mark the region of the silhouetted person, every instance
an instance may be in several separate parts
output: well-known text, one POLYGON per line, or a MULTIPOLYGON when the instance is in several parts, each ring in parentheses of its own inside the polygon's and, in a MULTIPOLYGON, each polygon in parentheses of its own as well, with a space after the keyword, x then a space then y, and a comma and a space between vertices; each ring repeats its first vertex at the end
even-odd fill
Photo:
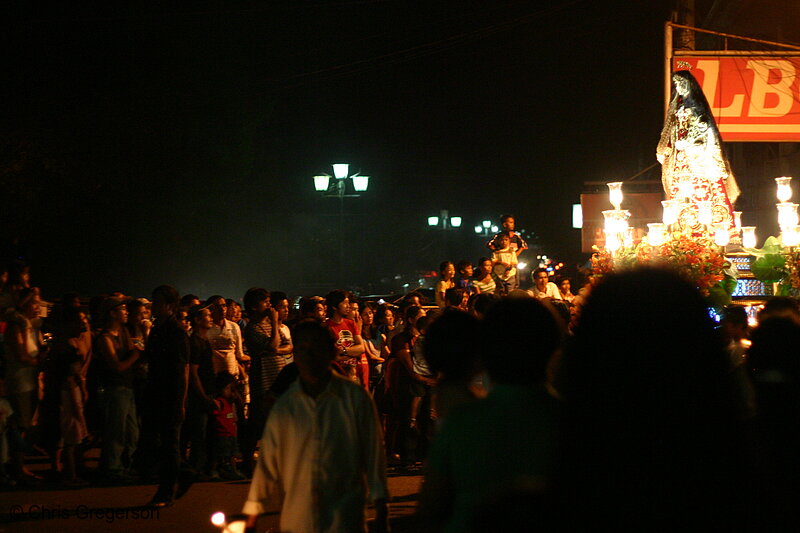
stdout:
POLYGON ((558 494, 569 511, 570 526, 645 528, 724 530, 749 525, 762 502, 757 499, 765 494, 755 470, 753 452, 745 426, 740 391, 730 371, 729 357, 698 291, 671 272, 645 269, 607 277, 594 289, 583 310, 573 343, 560 368, 559 392, 565 402, 565 421, 557 480, 558 494))
POLYGON ((185 417, 185 409, 189 379, 190 346, 188 336, 175 317, 180 301, 178 292, 171 286, 160 286, 153 290, 152 309, 156 321, 149 336, 145 357, 149 365, 145 403, 147 407, 143 417, 143 449, 153 454, 158 463, 158 490, 149 505, 156 507, 164 507, 172 504, 178 479, 180 461, 179 442, 181 427, 185 417))
POLYGON ((467 313, 455 310, 447 310, 430 325, 426 333, 424 351, 430 370, 439 377, 434 388, 434 406, 438 421, 442 422, 455 406, 485 397, 486 393, 481 384, 474 381, 481 368, 479 361, 480 348, 479 320, 467 313))
POLYGON ((468 530, 474 509, 493 495, 515 483, 524 482, 539 485, 547 481, 552 462, 557 428, 557 405, 547 392, 545 384, 548 362, 561 345, 562 332, 552 311, 533 298, 520 298, 501 301, 489 309, 481 329, 481 347, 483 364, 495 385, 486 399, 464 404, 448 414, 430 452, 426 475, 419 503, 419 527, 432 531, 462 532, 468 530))
POLYGON ((788 316, 773 316, 762 321, 752 334, 752 345, 749 351, 748 360, 756 394, 757 408, 756 427, 758 432, 762 458, 768 462, 773 479, 784 495, 790 498, 795 509, 800 495, 800 428, 798 421, 800 414, 800 325, 788 316))

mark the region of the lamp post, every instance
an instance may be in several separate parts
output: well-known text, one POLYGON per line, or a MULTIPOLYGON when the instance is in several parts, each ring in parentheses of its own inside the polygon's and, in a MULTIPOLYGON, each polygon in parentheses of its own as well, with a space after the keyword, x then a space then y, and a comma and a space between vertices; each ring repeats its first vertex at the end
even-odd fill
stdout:
POLYGON ((349 163, 337 163, 332 165, 334 175, 322 174, 313 177, 315 189, 325 197, 334 197, 339 199, 339 251, 338 280, 340 288, 344 288, 345 282, 344 276, 345 266, 344 235, 344 198, 357 198, 368 189, 370 176, 361 176, 358 172, 352 175, 349 174, 349 163), (347 180, 352 182, 353 193, 347 194, 347 180))
POLYGON ((461 228, 463 221, 462 216, 450 216, 449 211, 447 210, 440 210, 439 216, 435 216, 435 215, 427 217, 427 223, 429 228, 437 228, 442 230, 443 247, 446 256, 448 254, 447 235, 447 230, 457 230, 461 228))
POLYGON ((499 230, 498 226, 492 224, 491 220, 483 220, 480 225, 474 225, 474 231, 476 235, 486 237, 491 233, 497 233, 499 230))

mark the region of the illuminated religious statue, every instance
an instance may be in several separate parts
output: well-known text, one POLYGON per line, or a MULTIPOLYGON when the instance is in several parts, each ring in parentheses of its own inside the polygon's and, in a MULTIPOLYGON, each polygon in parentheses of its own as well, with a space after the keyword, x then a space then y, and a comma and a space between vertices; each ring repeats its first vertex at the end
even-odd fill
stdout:
POLYGON ((712 231, 706 219, 704 228, 698 202, 709 201, 711 209, 711 226, 722 224, 729 228, 732 235, 736 233, 732 207, 740 191, 723 151, 719 132, 707 101, 697 81, 688 71, 678 71, 672 74, 673 95, 657 149, 657 159, 662 165, 662 181, 667 200, 675 199, 681 203, 677 223, 677 230, 689 232, 693 235, 700 235, 705 231, 712 231))

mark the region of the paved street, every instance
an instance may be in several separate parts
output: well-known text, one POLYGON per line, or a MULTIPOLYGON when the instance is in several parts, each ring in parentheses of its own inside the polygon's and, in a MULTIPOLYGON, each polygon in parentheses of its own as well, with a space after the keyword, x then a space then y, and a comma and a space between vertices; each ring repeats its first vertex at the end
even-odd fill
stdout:
MULTIPOLYGON (((135 530, 149 528, 160 531, 210 533, 216 530, 211 524, 209 518, 216 511, 234 514, 240 511, 249 487, 249 481, 238 482, 197 483, 172 507, 160 510, 151 510, 139 507, 150 499, 155 491, 155 485, 138 485, 103 487, 95 486, 74 490, 65 490, 53 483, 45 483, 33 490, 16 490, 0 492, 0 533, 22 531, 31 532, 85 533, 135 530)), ((398 475, 390 474, 389 485, 392 500, 390 504, 390 515, 394 532, 411 531, 408 521, 414 510, 421 479, 420 475, 398 475)), ((277 528, 277 514, 275 510, 261 520, 259 530, 266 531, 272 527, 277 528)))

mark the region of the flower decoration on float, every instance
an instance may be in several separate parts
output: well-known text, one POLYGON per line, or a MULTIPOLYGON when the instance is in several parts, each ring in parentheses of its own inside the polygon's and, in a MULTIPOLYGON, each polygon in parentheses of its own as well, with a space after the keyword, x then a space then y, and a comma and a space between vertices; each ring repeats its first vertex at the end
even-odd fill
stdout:
POLYGON ((776 179, 778 201, 776 205, 780 235, 767 237, 762 248, 757 248, 756 226, 742 226, 742 212, 733 210, 731 222, 715 221, 713 202, 701 199, 692 203, 689 184, 681 190, 680 198, 662 201, 663 213, 662 223, 647 223, 647 235, 638 240, 633 239, 636 230, 629 226, 630 211, 621 209, 623 197, 621 182, 608 183, 611 202, 616 209, 604 211, 606 246, 596 247, 592 260, 592 276, 600 277, 616 270, 644 265, 673 267, 704 294, 723 289, 729 297, 735 287, 736 270, 724 256, 730 244, 755 258, 751 270, 757 279, 773 286, 773 294, 800 295, 800 217, 797 203, 792 203, 791 177, 780 177, 776 179), (692 224, 681 224, 686 220, 691 220, 692 224))
MULTIPOLYGON (((636 240, 637 230, 629 225, 630 211, 622 209, 623 195, 621 182, 608 183, 610 201, 615 208, 603 211, 605 240, 604 246, 596 248, 591 260, 593 277, 601 277, 614 271, 639 266, 661 266, 673 268, 706 295, 728 276, 735 279, 734 274, 730 273, 731 265, 724 257, 724 248, 729 244, 731 228, 723 223, 712 224, 713 203, 709 201, 699 201, 694 205, 689 203, 690 194, 683 195, 682 199, 663 200, 663 215, 662 222, 647 223, 647 235, 636 240), (692 217, 697 223, 692 225, 679 225, 679 219, 690 209, 692 217), (696 234, 698 223, 702 229, 701 234, 696 234)), ((728 302, 733 288, 727 283, 725 290, 728 302)))

